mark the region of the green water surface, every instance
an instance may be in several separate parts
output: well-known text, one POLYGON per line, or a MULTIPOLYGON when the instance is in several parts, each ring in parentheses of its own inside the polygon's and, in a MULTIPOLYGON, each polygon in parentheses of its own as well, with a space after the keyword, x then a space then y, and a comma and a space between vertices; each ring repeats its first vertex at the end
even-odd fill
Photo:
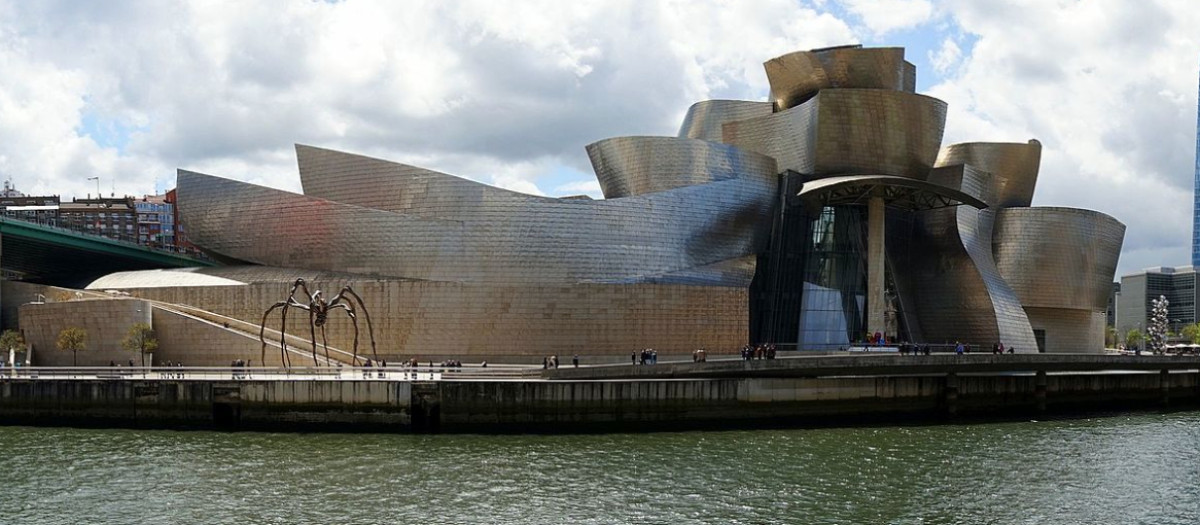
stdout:
POLYGON ((1200 413, 1187 412, 1054 421, 906 427, 547 436, 216 433, 209 432, 0 427, 0 523, 68 524, 105 523, 860 523, 1200 524, 1200 413))

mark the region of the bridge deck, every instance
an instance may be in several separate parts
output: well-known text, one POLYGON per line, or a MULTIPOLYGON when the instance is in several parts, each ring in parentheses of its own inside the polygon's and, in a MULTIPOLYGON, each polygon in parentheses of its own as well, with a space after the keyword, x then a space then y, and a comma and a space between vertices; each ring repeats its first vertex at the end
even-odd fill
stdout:
POLYGON ((0 265, 8 274, 17 276, 20 280, 76 288, 81 288, 98 277, 119 271, 176 267, 212 266, 216 263, 179 254, 158 250, 135 244, 14 219, 0 218, 0 265))

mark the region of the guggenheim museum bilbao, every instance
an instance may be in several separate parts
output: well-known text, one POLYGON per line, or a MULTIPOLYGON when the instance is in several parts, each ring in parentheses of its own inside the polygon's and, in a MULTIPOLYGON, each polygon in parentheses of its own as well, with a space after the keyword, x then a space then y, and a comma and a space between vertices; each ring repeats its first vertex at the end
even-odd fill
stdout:
MULTIPOLYGON (((942 144, 947 104, 915 92, 915 67, 904 59, 904 49, 850 46, 791 53, 765 62, 770 101, 705 100, 691 106, 676 137, 631 136, 603 139, 586 147, 605 198, 551 198, 517 193, 418 167, 316 147, 296 146, 303 195, 180 169, 177 207, 191 240, 227 267, 126 272, 104 276, 89 287, 205 310, 257 325, 268 307, 287 297, 292 282, 299 277, 330 293, 351 285, 368 307, 381 356, 481 356, 486 359, 564 354, 627 356, 633 349, 654 348, 660 353, 733 352, 746 343, 771 342, 783 349, 841 349, 880 334, 891 340, 938 344, 960 341, 984 348, 999 342, 1020 352, 1099 352, 1103 346, 1106 303, 1123 238, 1125 225, 1102 213, 1081 209, 1030 206, 1039 172, 1040 142, 942 144)), ((330 318, 329 344, 348 348, 354 332, 345 318, 330 318)), ((307 319, 298 319, 290 333, 307 332, 307 319)))

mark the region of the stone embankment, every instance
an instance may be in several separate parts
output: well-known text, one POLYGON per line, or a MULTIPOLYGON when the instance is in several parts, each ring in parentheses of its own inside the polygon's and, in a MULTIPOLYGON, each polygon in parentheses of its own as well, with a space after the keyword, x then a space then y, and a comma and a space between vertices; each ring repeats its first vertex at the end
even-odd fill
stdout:
POLYGON ((618 431, 761 426, 822 426, 855 423, 930 421, 977 417, 1029 417, 1041 414, 1200 405, 1200 357, 1052 356, 934 356, 835 356, 775 360, 568 368, 553 370, 449 373, 389 371, 385 376, 348 369, 339 374, 270 376, 253 372, 234 377, 231 372, 179 372, 164 377, 144 378, 133 375, 54 377, 5 376, 0 379, 0 424, 100 425, 104 426, 284 430, 496 432, 618 431))

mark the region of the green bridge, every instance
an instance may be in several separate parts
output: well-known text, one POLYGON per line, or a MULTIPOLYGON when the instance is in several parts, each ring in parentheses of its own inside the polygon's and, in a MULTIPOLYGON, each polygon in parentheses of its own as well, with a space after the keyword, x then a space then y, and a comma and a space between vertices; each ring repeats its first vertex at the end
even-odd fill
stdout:
POLYGON ((13 219, 0 217, 0 267, 7 279, 74 288, 81 288, 97 278, 112 272, 148 269, 186 267, 214 266, 216 263, 178 254, 152 249, 136 244, 13 219))

